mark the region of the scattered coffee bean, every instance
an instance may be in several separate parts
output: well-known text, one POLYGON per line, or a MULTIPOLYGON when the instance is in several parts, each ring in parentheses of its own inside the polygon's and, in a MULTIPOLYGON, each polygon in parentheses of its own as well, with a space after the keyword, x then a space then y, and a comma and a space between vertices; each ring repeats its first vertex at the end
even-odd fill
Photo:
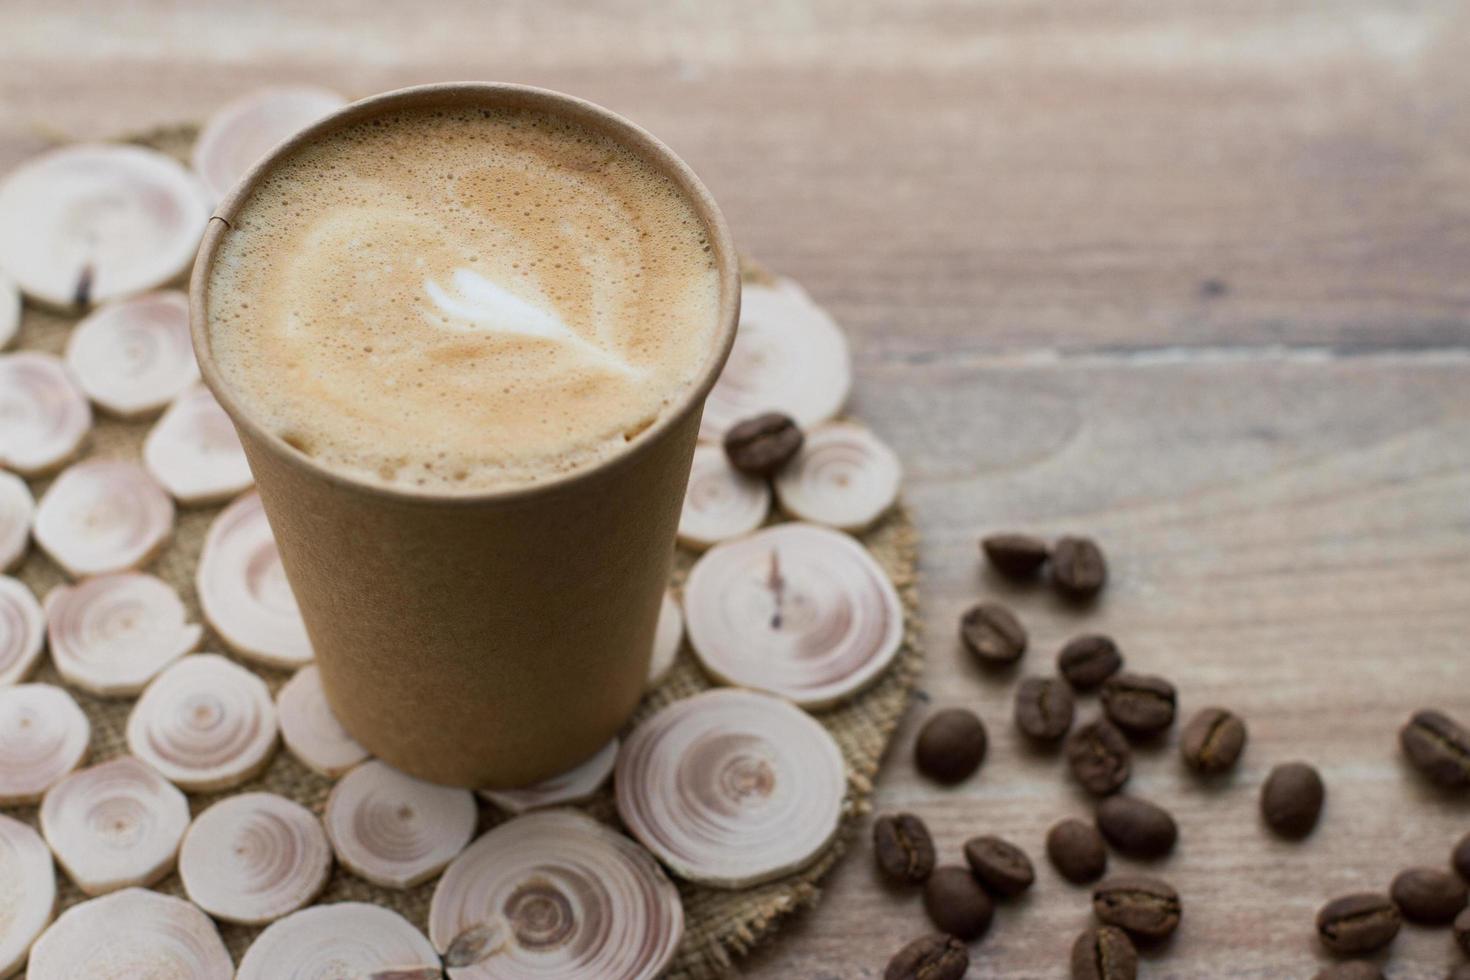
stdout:
POLYGON ((1384 975, 1379 967, 1370 961, 1360 960, 1353 960, 1334 964, 1324 968, 1314 975, 1314 980, 1384 980, 1384 975))
POLYGON ((1400 733, 1401 746, 1412 764, 1433 782, 1447 788, 1460 788, 1470 785, 1470 732, 1442 712, 1428 709, 1416 712, 1400 733))
POLYGON ((1011 665, 1021 658, 1026 649, 1028 640, 1026 630, 1012 611, 1003 605, 993 602, 983 602, 974 606, 963 615, 960 625, 960 636, 966 648, 981 665, 991 667, 1011 665))
POLYGON ((904 884, 920 884, 928 878, 935 865, 935 849, 928 828, 919 817, 908 813, 880 816, 874 823, 873 832, 874 853, 879 868, 889 880, 904 884))
POLYGON ((1101 695, 1103 709, 1111 721, 1126 732, 1142 736, 1153 735, 1169 727, 1174 721, 1176 706, 1176 692, 1173 685, 1160 676, 1126 673, 1115 674, 1103 684, 1101 695))
POLYGON ((1446 980, 1470 980, 1470 963, 1463 963, 1451 969, 1446 980))
POLYGON ((1332 952, 1347 955, 1371 953, 1387 945, 1398 933, 1401 921, 1398 911, 1388 896, 1376 893, 1354 893, 1332 900, 1319 910, 1316 921, 1318 935, 1323 945, 1332 952))
POLYGON ((1101 877, 1107 869, 1107 852, 1103 838, 1094 827, 1077 818, 1066 818, 1050 828, 1046 840, 1046 848, 1049 859, 1062 877, 1075 884, 1091 883, 1101 877))
POLYGON ((803 434, 793 419, 781 413, 767 413, 740 422, 728 431, 724 440, 725 451, 732 465, 740 471, 757 476, 770 476, 777 472, 799 452, 804 440, 803 434))
POLYGON ((941 783, 952 784, 967 778, 978 768, 985 756, 988 743, 987 733, 979 717, 967 709, 952 708, 937 712, 924 724, 918 736, 915 749, 915 762, 920 772, 941 783))
POLYGON ((1451 864, 1462 877, 1470 882, 1470 833, 1467 833, 1456 845, 1451 856, 1451 864))
POLYGON ((1262 787, 1260 801, 1263 818, 1269 827, 1282 836, 1294 839, 1305 837, 1313 830, 1320 816, 1325 796, 1325 787, 1316 769, 1303 762, 1292 762, 1274 766, 1262 787))
POLYGON ((1465 955, 1470 956, 1470 907, 1459 913, 1453 922, 1452 927, 1453 937, 1465 955))
POLYGON ((1470 895, 1464 882, 1451 872, 1431 867, 1417 867, 1402 871, 1392 880, 1390 896, 1404 919, 1416 923, 1430 925, 1443 925, 1452 922, 1458 913, 1465 908, 1470 895))
POLYGON ((1056 542, 1051 554, 1051 573, 1054 586, 1064 597, 1077 601, 1089 600, 1101 591, 1107 580, 1107 567, 1103 552, 1093 540, 1083 537, 1063 537, 1056 542))
POLYGON ((1032 535, 1017 533, 1002 533, 986 536, 981 541, 981 547, 990 564, 1001 574, 1009 578, 1020 580, 1034 578, 1049 557, 1050 549, 1045 541, 1032 535))
POLYGON ((968 869, 957 865, 938 867, 929 877, 924 889, 924 906, 932 922, 942 931, 966 941, 977 939, 987 930, 993 915, 993 902, 968 869))
POLYGON ((1052 677, 1028 677, 1018 685, 1015 698, 1015 719, 1017 727, 1028 737, 1038 742, 1056 742, 1070 730, 1074 719, 1075 703, 1070 687, 1061 679, 1052 677))
POLYGON ((1104 799, 1098 806, 1096 813, 1096 824, 1105 839, 1121 853, 1135 858, 1152 859, 1163 857, 1173 851, 1178 835, 1177 826, 1172 816, 1162 807, 1140 798, 1121 794, 1104 799))
POLYGON ((936 933, 921 937, 904 946, 888 963, 883 976, 884 980, 961 980, 968 970, 970 959, 968 949, 962 941, 951 935, 936 933))
POLYGON ((1122 667, 1122 656, 1116 643, 1109 636, 1098 634, 1085 634, 1074 638, 1065 644, 1058 654, 1058 670, 1073 688, 1079 690, 1089 690, 1100 685, 1122 667))
POLYGON ((966 841, 962 850, 972 872, 981 885, 994 895, 1005 898, 1015 897, 1026 891, 1034 882, 1034 868, 1029 858, 1020 848, 1000 838, 992 836, 981 836, 966 841))
POLYGON ((1067 739, 1066 754, 1072 776, 1090 793, 1097 796, 1105 796, 1118 790, 1129 778, 1131 771, 1131 752, 1127 740, 1117 728, 1104 719, 1097 719, 1076 729, 1067 739))
POLYGON ((1141 875, 1125 875, 1111 878, 1098 885, 1093 892, 1093 910, 1101 922, 1121 928, 1136 938, 1152 941, 1166 938, 1177 928, 1182 914, 1182 906, 1177 891, 1163 880, 1141 875))
POLYGON ((1247 731, 1243 721, 1233 713, 1223 708, 1211 707, 1198 711, 1182 731, 1180 748, 1185 762, 1194 770, 1203 774, 1217 774, 1227 771, 1235 765, 1243 751, 1247 740, 1247 731))
POLYGON ((1088 929, 1079 935, 1072 948, 1071 963, 1071 980, 1136 980, 1138 968, 1138 955, 1133 943, 1123 931, 1113 926, 1105 925, 1088 929))

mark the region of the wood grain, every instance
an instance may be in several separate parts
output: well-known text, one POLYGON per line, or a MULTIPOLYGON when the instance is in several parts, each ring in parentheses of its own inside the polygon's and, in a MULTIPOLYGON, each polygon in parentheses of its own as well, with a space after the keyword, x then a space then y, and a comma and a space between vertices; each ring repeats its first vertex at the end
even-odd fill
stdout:
MULTIPOLYGON (((248 86, 279 79, 317 80, 356 95, 418 81, 487 76, 550 85, 600 100, 657 131, 706 177, 747 251, 804 281, 852 332, 861 375, 856 409, 900 449, 924 539, 925 615, 933 646, 925 687, 931 703, 975 705, 992 729, 991 757, 977 778, 952 791, 917 780, 907 759, 920 707, 900 734, 879 789, 879 808, 910 808, 928 818, 950 860, 970 833, 1000 832, 1038 856, 1047 825, 1088 808, 1051 759, 1020 747, 1009 723, 1013 678, 980 676, 951 638, 958 613, 979 594, 1009 597, 1033 632, 1025 671, 1048 671, 1058 643, 1081 628, 1113 631, 1133 665, 1175 678, 1185 710, 1220 702, 1245 714, 1253 735, 1242 772, 1204 789, 1181 773, 1172 745, 1142 754, 1133 788, 1174 808, 1184 830, 1179 851, 1159 868, 1184 892, 1186 921, 1175 941, 1147 958, 1147 977, 1307 978, 1320 958, 1310 934, 1314 908, 1337 891, 1385 885, 1400 866, 1443 862, 1451 842, 1470 827, 1470 802, 1431 794, 1398 760, 1394 732, 1413 708, 1431 702, 1470 718, 1470 111, 1470 9, 1458 0, 1263 0, 909 1, 795 0, 749 5, 612 2, 319 2, 70 4, 11 0, 0 10, 0 167, 15 163, 57 133, 84 137, 199 116, 248 86), (979 570, 975 536, 1001 527, 1090 531, 1108 547, 1115 579, 1100 607, 1082 616, 1033 591, 1009 589, 979 570), (1270 765, 1298 757, 1321 766, 1330 790, 1323 826, 1302 845, 1277 843, 1259 827, 1254 796, 1270 765)), ((926 928, 917 899, 879 886, 863 843, 833 876, 825 902, 744 966, 758 978, 876 978, 891 951, 926 928)), ((1062 977, 1069 940, 1087 919, 1087 897, 1043 866, 1033 896, 1003 909, 971 976, 1062 977)), ((1445 932, 1407 928, 1390 961, 1393 978, 1441 978, 1454 957, 1445 932)))

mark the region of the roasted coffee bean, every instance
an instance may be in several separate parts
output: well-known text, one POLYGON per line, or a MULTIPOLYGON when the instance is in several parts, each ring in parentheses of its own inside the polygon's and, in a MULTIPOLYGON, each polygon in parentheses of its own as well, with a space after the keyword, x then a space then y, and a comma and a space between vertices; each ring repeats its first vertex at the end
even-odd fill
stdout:
POLYGON ((1015 697, 1015 722, 1020 731, 1028 737, 1038 742, 1056 742, 1070 730, 1075 715, 1075 702, 1069 686, 1057 677, 1028 677, 1018 685, 1015 697))
POLYGON ((1112 926, 1106 925, 1088 929, 1077 938, 1072 949, 1071 962, 1071 980, 1136 980, 1138 968, 1138 955, 1132 942, 1122 930, 1112 926))
POLYGON ((1054 586, 1064 597, 1077 601, 1089 600, 1101 591, 1107 580, 1107 567, 1103 552, 1093 540, 1083 537, 1063 537, 1056 542, 1051 554, 1051 575, 1054 586))
POLYGON ((982 665, 991 667, 1008 665, 1017 661, 1025 652, 1028 640, 1026 631, 1014 613, 1003 605, 993 602, 983 602, 974 606, 963 615, 960 625, 960 637, 972 656, 982 665))
POLYGON ((1013 844, 995 836, 981 836, 966 841, 963 847, 965 857, 973 874, 983 887, 996 896, 1005 898, 1014 897, 1026 891, 1034 882, 1034 868, 1026 854, 1013 844))
POLYGON ((1137 735, 1153 735, 1169 727, 1174 721, 1176 706, 1176 692, 1173 685, 1159 676, 1126 673, 1117 674, 1107 680, 1102 687, 1101 696, 1104 711, 1112 722, 1126 732, 1137 735))
POLYGON ((1430 925, 1442 925, 1450 923, 1466 905, 1470 895, 1464 882, 1451 872, 1431 867, 1417 867, 1404 870, 1395 877, 1390 887, 1390 896, 1404 919, 1416 923, 1430 925))
POLYGON ((1453 922, 1452 927, 1453 937, 1465 955, 1470 956, 1470 907, 1459 913, 1453 922))
POLYGON ((1217 774, 1227 771, 1235 765, 1243 751, 1247 740, 1247 731, 1243 721, 1233 713, 1223 708, 1211 707, 1198 711, 1182 731, 1180 748, 1185 762, 1192 769, 1203 774, 1217 774))
POLYGON ((1370 961, 1359 960, 1338 963, 1326 967, 1314 975, 1314 980, 1384 980, 1384 975, 1379 967, 1370 961))
POLYGON ((779 470, 798 453, 804 442, 804 435, 793 419, 781 413, 767 413, 740 422, 728 431, 724 440, 724 447, 731 464, 740 471, 757 476, 770 476, 779 470))
POLYGON ((1371 953, 1387 945, 1398 933, 1401 922, 1399 912, 1388 896, 1377 893, 1354 893, 1332 900, 1319 910, 1316 921, 1319 938, 1325 947, 1335 953, 1349 955, 1371 953))
POLYGON ((1034 578, 1048 558, 1051 550, 1045 541, 1035 536, 1018 533, 1002 533, 986 536, 981 541, 981 547, 990 564, 1001 574, 1009 578, 1020 580, 1034 578))
POLYGON ((1456 845, 1451 856, 1451 864, 1462 877, 1470 882, 1470 833, 1467 833, 1456 845))
POLYGON ((1096 823, 1104 838, 1121 853, 1136 858, 1151 859, 1163 857, 1173 851, 1178 835, 1177 826, 1172 816, 1162 807, 1140 798, 1120 794, 1103 800, 1098 806, 1096 813, 1096 823))
POLYGON ((961 980, 968 970, 970 959, 968 949, 962 941, 953 936, 942 933, 934 933, 912 941, 895 954, 885 969, 884 980, 961 980))
POLYGON ((1122 667, 1122 656, 1116 643, 1109 636, 1098 634, 1085 634, 1074 638, 1065 644, 1058 654, 1058 670, 1073 688, 1079 690, 1087 690, 1098 687, 1122 667))
POLYGON ((926 883, 923 897, 925 909, 934 925, 942 931, 966 941, 978 939, 989 927, 993 914, 993 902, 968 869, 957 865, 937 867, 926 883))
POLYGON ((875 858, 879 868, 889 880, 904 884, 920 884, 928 878, 935 865, 935 849, 928 828, 919 817, 908 813, 880 816, 873 825, 873 841, 875 858))
POLYGON ((1127 740, 1117 728, 1104 719, 1097 719, 1076 729, 1067 739, 1066 754, 1072 776, 1090 793, 1097 796, 1105 796, 1118 790, 1129 778, 1131 771, 1131 752, 1127 740))
POLYGON ((915 762, 920 772, 937 781, 948 784, 959 782, 973 773, 985 758, 988 742, 987 733, 979 717, 967 709, 952 708, 940 711, 929 718, 919 732, 915 748, 915 762))
POLYGON ((1447 788, 1462 788, 1470 784, 1470 732, 1442 712, 1427 709, 1416 712, 1400 733, 1401 746, 1412 764, 1433 782, 1447 788))
POLYGON ((1266 824, 1277 833, 1287 838, 1298 839, 1304 837, 1313 830, 1320 816, 1325 796, 1325 787, 1316 769, 1303 762, 1291 762, 1276 766, 1271 771, 1262 787, 1260 801, 1261 811, 1266 824))
POLYGON ((1446 980, 1470 980, 1470 963, 1463 963, 1451 969, 1446 980))
POLYGON ((1137 938, 1153 941, 1165 938, 1177 928, 1182 914, 1182 907, 1179 896, 1173 887, 1161 880, 1143 875, 1124 875, 1111 878, 1098 885, 1093 891, 1093 909, 1099 920, 1122 929, 1137 938))
POLYGON ((1075 884, 1084 884, 1097 880, 1105 873, 1107 866, 1107 853, 1104 840, 1094 827, 1077 818, 1067 818, 1054 825, 1047 834, 1046 848, 1049 859, 1062 877, 1075 884))

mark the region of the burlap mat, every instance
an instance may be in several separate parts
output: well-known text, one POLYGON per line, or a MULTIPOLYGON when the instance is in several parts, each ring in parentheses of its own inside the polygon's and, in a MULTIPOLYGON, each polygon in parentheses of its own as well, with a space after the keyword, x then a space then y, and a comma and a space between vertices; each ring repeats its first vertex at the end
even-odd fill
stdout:
MULTIPOLYGON (((845 755, 850 775, 849 805, 843 832, 807 869, 761 886, 732 892, 678 882, 686 914, 686 934, 667 977, 696 980, 728 974, 734 959, 773 935, 782 918, 818 902, 818 882, 841 856, 854 817, 867 808, 873 781, 890 736, 907 706, 922 658, 916 624, 916 536, 908 515, 900 506, 862 539, 897 587, 906 609, 905 645, 894 666, 874 685, 848 703, 815 715, 832 733, 845 755)), ((193 622, 203 623, 194 586, 194 572, 206 531, 221 507, 179 509, 173 541, 146 569, 178 589, 193 622)), ((282 747, 262 777, 222 794, 190 794, 190 807, 196 814, 223 796, 257 789, 280 793, 321 814, 332 782, 306 768, 282 747)), ((427 914, 436 880, 405 891, 384 890, 337 867, 317 903, 364 901, 397 910, 427 934, 427 914)), ((92 724, 89 764, 126 753, 124 730, 133 699, 102 700, 71 690, 92 724)), ((153 421, 124 422, 99 415, 82 455, 139 460, 141 443, 153 421)), ((671 702, 711 687, 686 646, 665 681, 645 697, 633 723, 671 702)), ((74 319, 27 308, 16 347, 62 353, 74 319)), ((34 546, 16 574, 41 597, 66 579, 59 568, 34 546)), ((185 159, 196 128, 178 127, 141 136, 134 141, 185 159)), ((220 923, 221 934, 237 962, 261 929, 220 923)), ((618 823, 609 791, 583 806, 598 819, 618 823)), ((86 898, 58 869, 62 910, 86 898)), ((276 691, 290 674, 245 663, 276 691)), ((493 805, 481 802, 480 833, 506 818, 493 805)), ((45 659, 32 680, 63 684, 50 661, 45 659)), ((182 897, 179 875, 172 873, 154 888, 182 897)), ((680 584, 695 556, 681 550, 673 577, 680 584)), ((0 809, 35 826, 37 807, 0 809)), ((226 648, 210 630, 201 649, 223 653, 226 648)), ((50 480, 33 480, 29 484, 38 502, 50 480)), ((748 278, 763 278, 763 272, 752 269, 748 278)))

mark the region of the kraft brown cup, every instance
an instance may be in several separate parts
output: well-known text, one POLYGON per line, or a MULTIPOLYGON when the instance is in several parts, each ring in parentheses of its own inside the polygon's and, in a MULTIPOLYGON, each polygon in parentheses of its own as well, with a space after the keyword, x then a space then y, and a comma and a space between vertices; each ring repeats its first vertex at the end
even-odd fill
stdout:
POLYGON ((606 109, 552 91, 508 84, 454 83, 403 89, 354 103, 283 143, 251 171, 217 209, 204 235, 191 281, 190 324, 201 372, 239 433, 316 656, 328 700, 343 726, 373 754, 414 776, 468 788, 526 785, 566 770, 601 748, 627 722, 644 689, 655 626, 673 555, 675 534, 704 402, 733 343, 739 307, 739 260, 718 207, 692 171, 655 137, 606 109), (209 346, 207 289, 215 255, 243 202, 281 159, 343 126, 387 112, 433 105, 528 108, 558 114, 612 136, 674 180, 703 221, 718 265, 720 293, 718 336, 694 386, 626 451, 590 468, 521 488, 467 495, 433 494, 377 485, 330 469, 290 446, 249 416, 220 377, 209 346))

